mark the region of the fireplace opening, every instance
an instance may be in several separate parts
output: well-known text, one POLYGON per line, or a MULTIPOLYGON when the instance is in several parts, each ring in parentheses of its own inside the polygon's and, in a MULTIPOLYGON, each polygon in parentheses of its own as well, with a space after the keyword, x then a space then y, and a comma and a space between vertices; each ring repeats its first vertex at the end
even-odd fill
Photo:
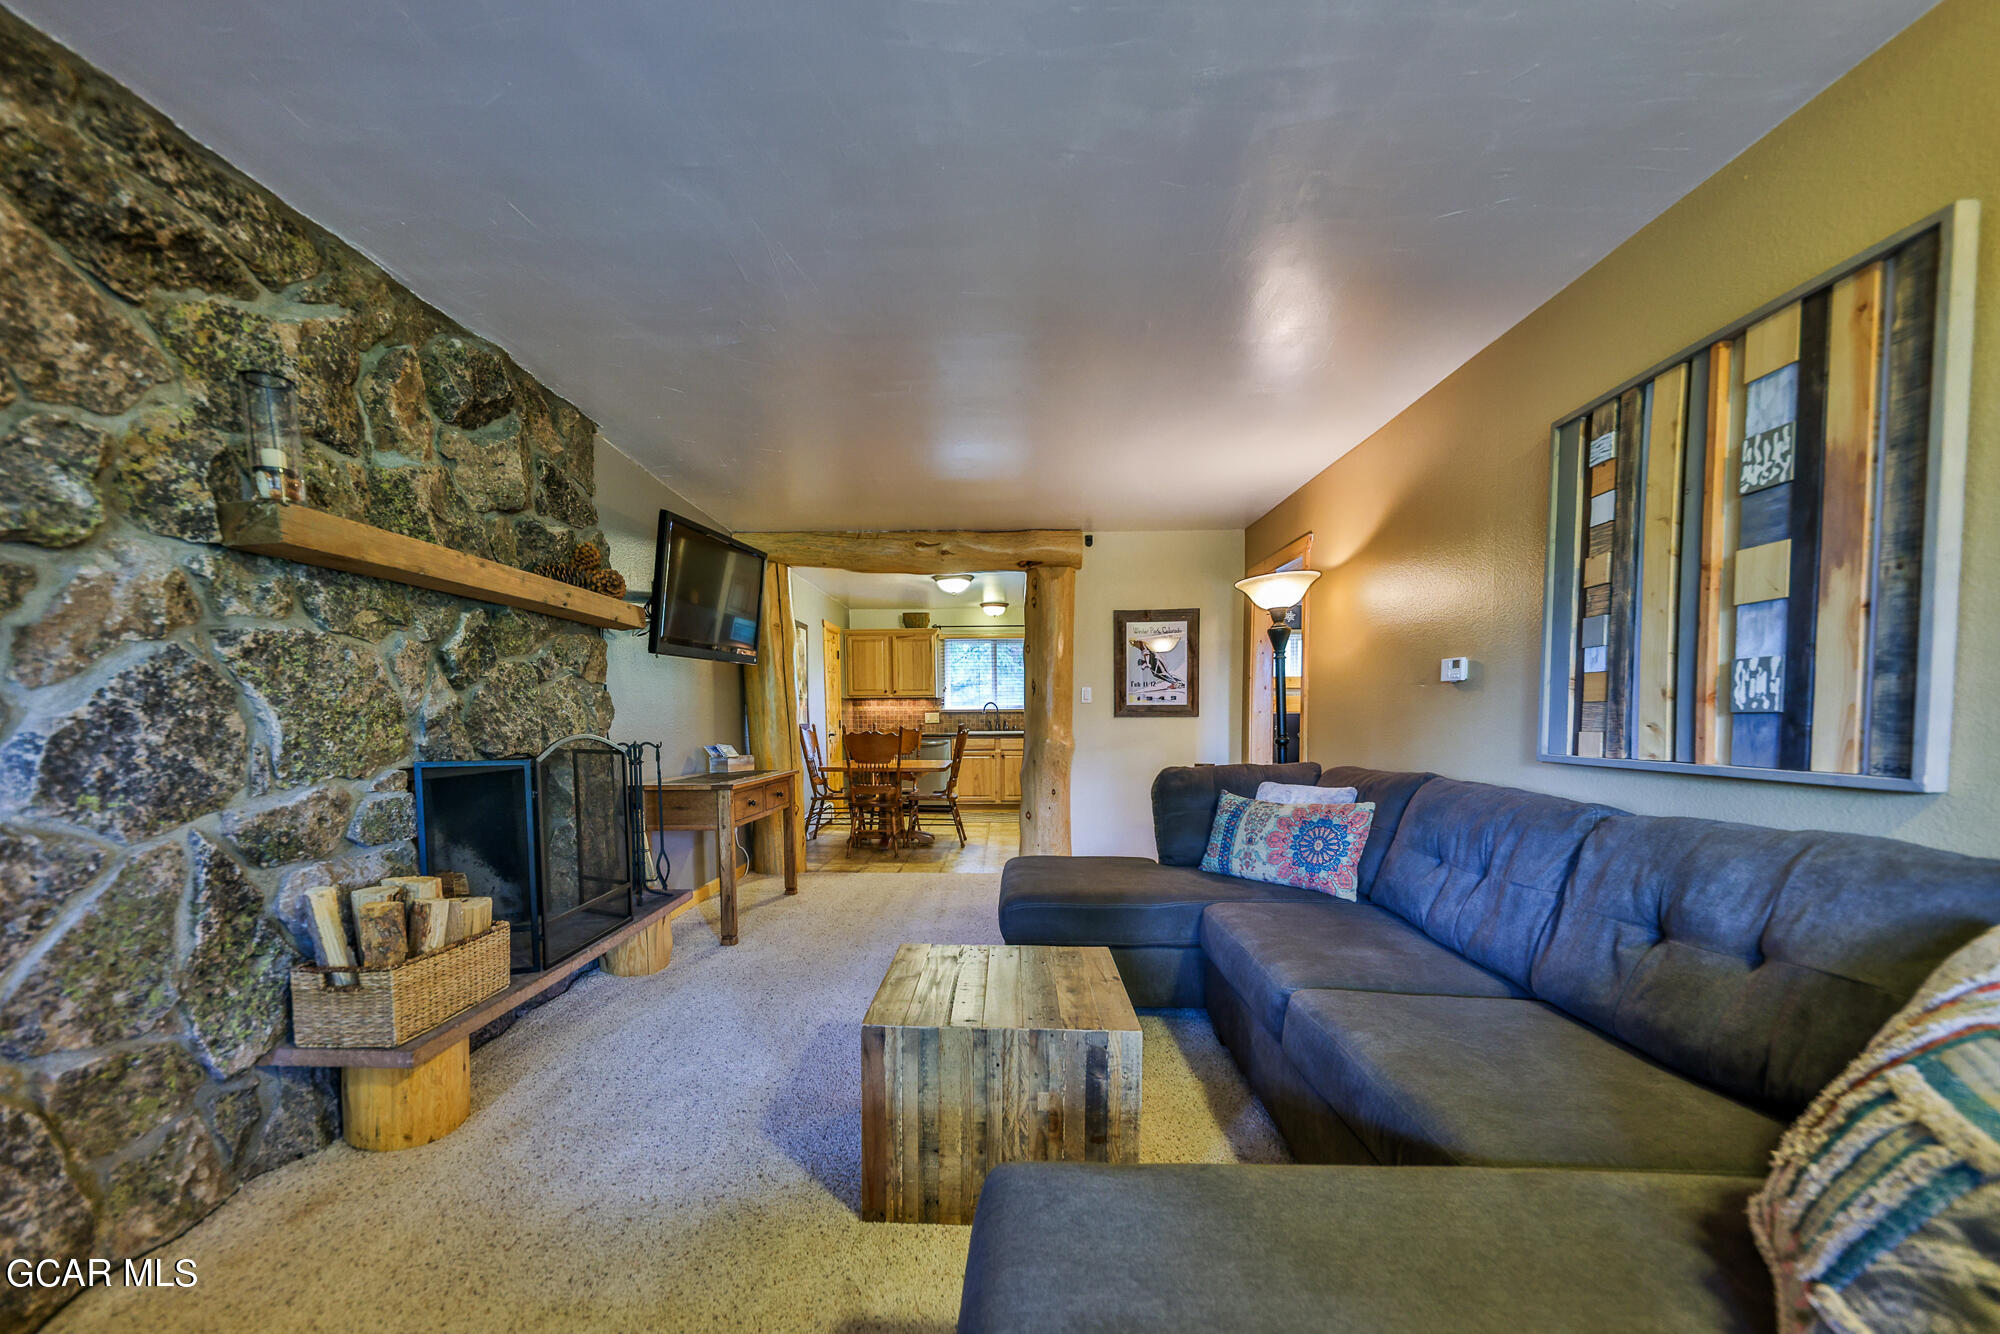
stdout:
POLYGON ((632 818, 630 756, 602 736, 572 736, 552 744, 540 756, 482 761, 427 761, 415 765, 419 866, 424 875, 456 870, 467 877, 470 893, 492 897, 495 916, 513 924, 513 970, 537 972, 565 959, 630 921, 638 912, 638 854, 632 818))

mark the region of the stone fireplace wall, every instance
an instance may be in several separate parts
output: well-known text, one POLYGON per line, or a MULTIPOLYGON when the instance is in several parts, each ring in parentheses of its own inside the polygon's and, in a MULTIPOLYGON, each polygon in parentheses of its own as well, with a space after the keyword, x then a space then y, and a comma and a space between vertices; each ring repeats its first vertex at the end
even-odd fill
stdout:
MULTIPOLYGON (((181 1232, 252 1176, 324 1145, 338 1132, 335 1082, 321 1073, 259 1069, 258 1060, 288 1035, 287 968, 300 953, 302 892, 315 884, 362 885, 415 866, 411 760, 530 753, 558 735, 610 728, 604 636, 580 625, 220 548, 213 500, 238 495, 233 379, 242 368, 277 369, 297 381, 311 503, 353 518, 525 568, 596 534, 592 422, 513 363, 191 141, 132 95, 0 9, 0 1259, 138 1254, 181 1232)), ((32 1326, 61 1295, 0 1286, 0 1329, 32 1326)))

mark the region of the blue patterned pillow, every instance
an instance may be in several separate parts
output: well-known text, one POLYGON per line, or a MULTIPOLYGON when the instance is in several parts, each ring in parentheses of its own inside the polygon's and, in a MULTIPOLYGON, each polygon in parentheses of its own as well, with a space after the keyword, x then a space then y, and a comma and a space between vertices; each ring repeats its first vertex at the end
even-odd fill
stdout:
POLYGON ((1372 822, 1374 803, 1289 805, 1250 800, 1226 791, 1221 795, 1201 869, 1247 879, 1317 890, 1349 901, 1357 898, 1357 868, 1372 822))
POLYGON ((2000 1070, 2000 928, 1994 928, 1953 954, 1786 1132, 1774 1156, 1773 1171, 1749 1207, 1752 1230, 1776 1281, 1779 1329, 1786 1334, 1859 1334, 1894 1331, 1957 1334, 2000 1328, 2000 1070))

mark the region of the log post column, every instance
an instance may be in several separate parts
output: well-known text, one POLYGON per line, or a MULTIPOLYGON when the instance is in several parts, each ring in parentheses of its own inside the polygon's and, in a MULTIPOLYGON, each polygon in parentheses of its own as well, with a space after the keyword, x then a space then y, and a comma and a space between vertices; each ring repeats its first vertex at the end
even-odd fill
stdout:
POLYGON ((1070 776, 1073 753, 1073 643, 1076 568, 1036 564, 1028 567, 1025 618, 1026 698, 1020 822, 1021 855, 1068 855, 1071 849, 1070 776))
MULTIPOLYGON (((763 615, 758 634, 758 663, 744 668, 744 686, 750 750, 759 768, 803 770, 793 669, 795 643, 788 565, 767 559, 762 594, 763 615)), ((787 863, 785 841, 792 838, 791 864, 804 866, 803 821, 761 821, 752 827, 752 865, 759 873, 778 874, 787 863)), ((797 778, 793 779, 792 802, 800 810, 804 794, 797 778)))
POLYGON ((423 1146, 450 1133, 466 1120, 470 1109, 469 1038, 457 1042, 414 1068, 343 1067, 341 1074, 343 1136, 350 1145, 361 1150, 390 1151, 423 1146))
POLYGON ((672 919, 663 917, 625 942, 608 951, 599 962, 603 972, 614 976, 627 977, 646 976, 664 969, 670 963, 673 947, 672 919))

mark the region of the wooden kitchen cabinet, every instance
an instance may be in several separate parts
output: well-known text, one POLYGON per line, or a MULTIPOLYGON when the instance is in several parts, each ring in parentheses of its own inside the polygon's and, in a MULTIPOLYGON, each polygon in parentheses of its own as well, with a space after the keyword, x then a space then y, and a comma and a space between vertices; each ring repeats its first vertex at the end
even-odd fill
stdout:
POLYGON ((999 801, 1002 788, 1000 769, 1000 758, 997 753, 975 753, 969 744, 961 763, 958 792, 961 801, 973 803, 994 803, 999 801))
POLYGON ((1000 744, 998 752, 1000 787, 1000 799, 1004 802, 1018 803, 1022 797, 1023 738, 1015 737, 998 738, 1000 744))
POLYGON ((936 697, 938 693, 937 673, 939 638, 936 631, 914 631, 894 633, 891 640, 891 694, 898 697, 936 697))
POLYGON ((1023 739, 1016 737, 971 736, 968 740, 960 774, 958 794, 962 802, 975 805, 1017 804, 1021 799, 1021 774, 1023 739))
POLYGON ((844 650, 846 661, 846 695, 851 698, 934 698, 938 695, 937 664, 939 635, 935 630, 851 630, 844 632, 844 650))
POLYGON ((884 697, 892 695, 892 661, 889 631, 847 631, 844 636, 844 655, 846 667, 846 693, 848 697, 884 697))

